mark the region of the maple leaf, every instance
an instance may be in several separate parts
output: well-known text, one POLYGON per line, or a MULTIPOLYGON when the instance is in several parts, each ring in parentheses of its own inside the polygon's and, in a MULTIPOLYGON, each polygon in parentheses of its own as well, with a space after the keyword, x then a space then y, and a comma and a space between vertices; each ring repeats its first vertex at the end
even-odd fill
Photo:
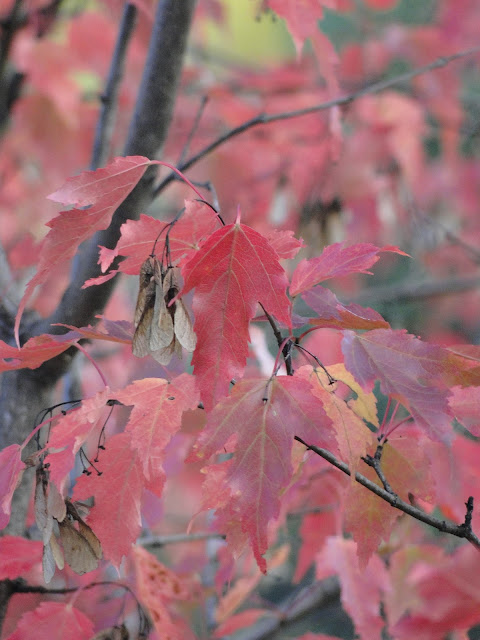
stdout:
POLYGON ((408 610, 392 625, 391 632, 394 637, 404 640, 414 637, 424 637, 430 639, 442 638, 456 630, 463 631, 478 623, 479 618, 478 605, 478 593, 480 586, 480 567, 478 550, 468 544, 456 549, 452 554, 445 554, 441 557, 427 558, 432 552, 430 548, 420 547, 422 562, 418 563, 410 570, 406 580, 411 595, 408 610))
POLYGON ((266 237, 271 246, 276 252, 279 257, 285 259, 291 259, 295 257, 300 249, 304 247, 305 245, 302 239, 298 239, 294 237, 294 232, 290 230, 279 230, 273 229, 266 237))
POLYGON ((323 281, 336 277, 357 273, 372 274, 368 269, 379 260, 378 253, 386 251, 406 256, 408 255, 396 247, 392 246, 387 246, 380 248, 368 243, 362 243, 344 247, 339 242, 326 247, 320 256, 307 260, 300 261, 293 274, 290 289, 290 295, 296 296, 323 281))
POLYGON ((78 207, 88 207, 83 209, 74 209, 62 212, 47 224, 50 228, 39 255, 37 272, 28 284, 19 306, 15 322, 15 334, 18 345, 18 332, 22 314, 28 300, 37 286, 44 283, 48 277, 66 261, 72 258, 80 244, 98 231, 108 227, 114 212, 133 189, 143 175, 150 163, 149 159, 139 156, 123 158, 115 158, 107 167, 93 171, 85 172, 76 177, 68 179, 64 186, 48 197, 65 205, 74 205, 78 207))
POLYGON ((95 496, 95 503, 88 515, 88 524, 99 539, 104 555, 118 568, 123 556, 127 556, 141 529, 140 505, 143 486, 142 462, 135 450, 131 448, 131 438, 129 433, 121 433, 108 439, 105 446, 106 451, 100 460, 101 476, 97 475, 93 469, 91 475, 83 475, 77 480, 73 496, 75 500, 85 500, 95 496))
POLYGON ((134 328, 132 323, 128 321, 112 321, 97 315, 98 318, 102 318, 102 324, 100 325, 77 328, 70 325, 58 323, 52 326, 62 326, 71 330, 67 333, 56 338, 61 342, 65 340, 70 342, 80 338, 93 339, 98 339, 111 342, 126 344, 130 344, 132 340, 134 332, 134 328))
POLYGON ((238 221, 234 224, 228 225, 213 233, 181 270, 185 280, 182 296, 195 287, 193 306, 195 317, 194 329, 197 336, 197 345, 192 362, 205 409, 210 410, 217 400, 227 394, 231 378, 240 378, 243 374, 248 353, 249 321, 254 317, 258 303, 285 325, 291 326, 290 303, 286 295, 287 278, 275 252, 262 235, 238 221))
POLYGON ((431 438, 447 442, 452 440, 453 434, 451 423, 452 418, 447 399, 450 392, 441 381, 442 369, 446 368, 449 356, 448 351, 435 345, 426 344, 403 330, 395 330, 377 329, 358 336, 350 331, 346 331, 342 343, 346 367, 364 388, 371 391, 376 379, 380 380, 381 390, 386 395, 391 395, 405 405, 419 425, 423 426, 431 438))
POLYGON ((32 637, 32 629, 37 640, 90 640, 94 631, 93 623, 87 616, 70 603, 50 602, 42 602, 35 610, 25 613, 21 618, 15 630, 6 640, 27 640, 32 637))
POLYGON ((359 569, 355 542, 337 537, 329 538, 318 560, 317 567, 317 577, 327 566, 338 575, 341 586, 341 598, 343 607, 351 617, 355 625, 355 629, 359 637, 363 640, 381 640, 385 622, 379 615, 380 603, 384 593, 388 588, 388 576, 384 565, 378 556, 374 556, 364 570, 359 569), (368 601, 368 608, 364 605, 368 601))
POLYGON ((324 328, 368 330, 378 328, 390 328, 389 324, 379 313, 369 308, 364 308, 357 304, 344 305, 340 302, 332 291, 318 285, 313 288, 302 293, 301 296, 306 303, 318 314, 319 318, 311 318, 308 320, 309 324, 324 328))
POLYGON ((174 434, 180 429, 183 411, 197 407, 199 399, 196 391, 194 378, 187 374, 183 374, 169 383, 165 379, 153 378, 147 378, 134 382, 116 394, 116 399, 126 405, 134 405, 125 431, 131 434, 131 447, 136 450, 143 463, 143 471, 145 478, 149 481, 159 482, 159 486, 155 492, 160 495, 163 484, 163 461, 165 448, 174 434))
POLYGON ((267 549, 267 524, 278 516, 280 504, 279 500, 280 492, 286 487, 292 476, 291 455, 293 436, 297 434, 308 441, 336 452, 337 448, 330 421, 318 400, 313 395, 308 381, 297 377, 280 376, 270 380, 243 380, 234 387, 230 396, 222 400, 211 412, 205 428, 200 435, 190 459, 207 459, 223 448, 231 438, 236 437, 235 454, 226 474, 226 481, 232 493, 231 508, 235 508, 241 521, 242 528, 248 535, 259 567, 265 572, 266 564, 262 555, 267 549))
POLYGON ((268 0, 266 5, 285 20, 295 45, 297 56, 300 56, 305 40, 315 35, 318 30, 318 21, 323 18, 323 6, 332 6, 332 0, 296 0, 293 2, 290 0, 268 0))
MULTIPOLYGON (((350 533, 357 544, 357 551, 360 569, 365 568, 370 558, 383 540, 387 542, 394 524, 401 514, 382 499, 356 482, 348 485, 344 507, 344 519, 345 529, 350 533)), ((423 447, 418 445, 422 440, 417 428, 409 428, 407 437, 390 436, 383 449, 381 465, 388 481, 397 495, 404 501, 409 501, 409 494, 431 503, 434 496, 434 483, 430 473, 430 464, 423 447)), ((372 467, 364 467, 360 472, 381 487, 381 482, 372 467)), ((373 455, 374 448, 370 450, 373 455)))
POLYGON ((473 435, 477 437, 480 436, 480 387, 471 387, 464 389, 456 387, 452 391, 452 395, 449 399, 449 404, 456 419, 473 435))
POLYGON ((45 362, 53 358, 67 350, 78 338, 72 337, 68 342, 59 340, 48 334, 44 334, 29 339, 20 349, 11 346, 0 340, 0 372, 5 371, 9 371, 24 368, 36 369, 45 362))
POLYGON ((375 437, 363 420, 359 418, 343 399, 335 394, 335 389, 329 383, 323 370, 314 370, 309 366, 303 366, 295 374, 310 384, 312 392, 318 399, 331 422, 331 426, 338 444, 338 449, 343 459, 347 461, 353 474, 361 462, 361 457, 365 455, 369 447, 373 444, 375 437))
POLYGON ((22 450, 21 445, 13 444, 0 451, 0 530, 6 527, 10 518, 12 496, 22 477, 25 466, 21 459, 21 454, 22 450))
POLYGON ((138 221, 129 220, 121 226, 121 236, 114 250, 101 247, 99 263, 102 267, 102 271, 106 271, 113 261, 115 257, 119 255, 126 258, 119 264, 119 271, 131 275, 137 275, 143 262, 152 252, 156 238, 155 255, 162 255, 165 245, 165 238, 168 231, 168 244, 171 262, 176 265, 189 253, 198 249, 202 240, 214 230, 218 223, 218 218, 211 208, 204 203, 193 200, 185 200, 185 210, 182 215, 171 227, 166 222, 141 214, 138 221))
POLYGON ((344 363, 337 364, 328 366, 328 371, 337 381, 341 381, 355 394, 355 398, 349 399, 347 402, 348 406, 361 418, 379 428, 377 409, 377 401, 374 392, 366 392, 358 383, 350 372, 346 370, 344 363))
POLYGON ((148 609, 155 627, 160 637, 166 640, 184 640, 190 637, 187 628, 178 621, 174 621, 168 607, 170 601, 190 599, 192 595, 192 589, 173 572, 164 565, 153 555, 141 547, 135 547, 133 552, 137 581, 138 594, 140 599, 148 609))
POLYGON ((110 411, 107 402, 111 397, 113 393, 106 387, 94 396, 84 400, 79 408, 69 411, 57 420, 51 429, 47 447, 50 478, 57 487, 61 487, 65 476, 70 472, 74 465, 75 456, 88 437, 93 433, 98 438, 110 411))
POLYGON ((43 543, 40 541, 28 540, 22 537, 6 535, 2 537, 0 545, 0 580, 10 579, 12 580, 19 577, 23 577, 32 569, 38 566, 42 562, 43 543))

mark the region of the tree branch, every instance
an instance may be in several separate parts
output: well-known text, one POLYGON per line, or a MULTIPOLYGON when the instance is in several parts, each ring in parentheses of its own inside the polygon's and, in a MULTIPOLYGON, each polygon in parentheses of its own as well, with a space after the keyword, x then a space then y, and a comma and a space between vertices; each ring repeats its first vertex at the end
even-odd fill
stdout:
POLYGON ((157 548, 165 546, 170 544, 187 543, 199 541, 203 541, 213 539, 224 539, 227 537, 223 534, 214 532, 199 532, 190 534, 186 533, 180 534, 163 535, 155 536, 145 536, 138 539, 137 544, 146 547, 157 548))
POLYGON ((410 282, 402 283, 397 285, 393 284, 367 288, 350 300, 356 303, 361 304, 404 302, 410 302, 444 296, 458 294, 480 287, 480 274, 470 276, 457 276, 440 280, 426 280, 422 282, 410 282))
MULTIPOLYGON (((280 121, 320 112, 336 106, 345 106, 365 95, 378 93, 384 90, 407 82, 418 76, 446 66, 454 61, 480 52, 479 46, 444 57, 438 58, 429 64, 388 79, 371 84, 355 92, 307 108, 275 114, 261 113, 238 126, 226 132, 186 161, 177 167, 182 173, 186 171, 227 141, 254 127, 280 121)), ((176 174, 172 171, 156 188, 154 193, 156 197, 169 184, 176 179, 176 174)))
POLYGON ((101 108, 100 115, 97 125, 92 157, 91 169, 95 170, 105 164, 109 155, 109 146, 113 132, 117 107, 119 90, 125 67, 127 50, 135 27, 137 11, 136 6, 127 2, 124 7, 123 13, 116 44, 111 63, 105 90, 101 97, 101 108))
MULTIPOLYGON (((480 550, 480 540, 475 534, 471 528, 471 514, 473 510, 473 498, 469 498, 468 502, 466 503, 467 511, 464 523, 457 525, 441 520, 430 515, 418 508, 401 500, 397 494, 386 490, 356 471, 355 476, 355 480, 376 495, 387 502, 393 507, 429 525, 442 532, 467 540, 480 550)), ((340 461, 330 452, 324 449, 308 444, 299 437, 294 435, 294 439, 298 441, 341 471, 347 475, 352 476, 349 466, 340 461)))
MULTIPOLYGON (((196 0, 162 0, 158 4, 148 55, 135 110, 123 155, 143 155, 151 159, 161 152, 169 129, 191 21, 196 0)), ((152 201, 155 169, 149 169, 136 187, 117 210, 108 229, 98 233, 80 249, 77 255, 75 273, 57 308, 50 317, 26 328, 29 336, 41 333, 62 333, 64 329, 50 326, 55 323, 63 323, 81 327, 94 321, 96 315, 102 312, 118 279, 114 278, 102 285, 81 290, 85 280, 102 275, 98 263, 98 245, 114 248, 120 236, 120 227, 128 219, 138 219, 139 215, 152 201)), ((55 370, 59 377, 64 372, 55 370)))
MULTIPOLYGON (((285 634, 300 619, 310 613, 326 607, 339 600, 340 592, 340 586, 337 577, 330 577, 303 588, 298 593, 282 602, 277 609, 264 616, 256 623, 228 638, 235 640, 266 640, 274 637, 275 633, 281 629, 285 634)), ((219 640, 228 640, 224 638, 219 640)))
POLYGON ((277 341, 278 349, 282 348, 282 353, 285 363, 287 375, 292 376, 294 373, 291 354, 293 345, 291 340, 284 344, 284 339, 274 319, 265 309, 263 305, 259 303, 272 329, 274 334, 277 341))

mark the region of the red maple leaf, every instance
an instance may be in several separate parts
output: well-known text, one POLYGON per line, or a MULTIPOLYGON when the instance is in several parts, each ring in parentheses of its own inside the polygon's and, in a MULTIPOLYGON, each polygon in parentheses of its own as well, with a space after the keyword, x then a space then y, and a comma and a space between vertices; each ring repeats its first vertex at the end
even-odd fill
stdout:
POLYGON ((301 294, 304 300, 319 316, 308 320, 309 324, 324 328, 349 329, 365 329, 386 328, 390 327, 389 323, 377 312, 369 308, 364 308, 357 304, 344 305, 339 301, 334 293, 328 289, 318 285, 313 288, 301 294))
POLYGON ((74 466, 75 456, 88 437, 93 434, 98 438, 101 430, 104 425, 110 410, 106 402, 112 397, 112 393, 107 387, 91 398, 85 399, 80 407, 69 411, 57 420, 51 429, 47 446, 50 477, 57 487, 61 487, 64 479, 74 466))
POLYGON ((256 559, 261 569, 265 572, 266 564, 262 555, 267 549, 267 523, 278 516, 280 503, 279 496, 290 480, 292 473, 290 458, 294 435, 298 435, 313 444, 337 451, 337 447, 330 420, 325 413, 319 400, 313 395, 308 381, 297 377, 279 376, 270 381, 262 379, 244 380, 235 385, 230 396, 221 401, 211 412, 206 426, 195 445, 193 459, 207 459, 226 445, 232 438, 236 438, 235 453, 225 477, 232 494, 231 503, 226 506, 237 511, 243 531, 248 534, 256 559))
POLYGON ((403 330, 394 331, 386 329, 377 329, 361 335, 346 330, 342 343, 346 366, 365 389, 372 390, 375 380, 380 380, 382 392, 395 398, 405 405, 419 425, 423 426, 430 437, 444 441, 450 441, 454 435, 451 425, 452 414, 447 401, 450 391, 442 381, 442 370, 448 371, 449 352, 438 346, 425 343, 403 330))
POLYGON ((194 378, 187 374, 182 374, 170 383, 163 379, 155 378, 146 378, 135 382, 116 394, 116 399, 126 405, 134 405, 126 429, 131 436, 131 447, 137 451, 143 464, 143 472, 152 489, 152 481, 160 484, 155 492, 160 495, 163 484, 163 461, 165 448, 174 434, 180 429, 183 411, 197 407, 199 399, 196 391, 194 378))
POLYGON ((359 568, 355 542, 337 536, 329 539, 318 560, 317 569, 317 575, 328 567, 338 575, 341 586, 341 598, 343 607, 353 619, 356 632, 362 640, 381 640, 385 623, 378 614, 380 603, 389 585, 387 572, 381 559, 377 556, 373 557, 367 567, 363 571, 359 568), (370 604, 365 607, 366 600, 370 604))
POLYGON ((371 244, 365 243, 356 244, 348 247, 343 247, 339 242, 326 247, 320 256, 307 260, 302 260, 297 266, 293 274, 290 289, 290 295, 296 296, 325 280, 354 273, 372 274, 368 269, 379 260, 378 253, 385 251, 393 252, 402 255, 408 255, 396 247, 390 246, 379 248, 371 244))
POLYGON ((42 602, 35 610, 25 613, 20 620, 15 631, 5 640, 25 640, 32 637, 32 629, 36 640, 90 640, 94 631, 93 623, 84 613, 73 607, 71 603, 53 602, 42 602))
POLYGON ((37 273, 30 281, 19 305, 15 323, 15 334, 18 344, 18 331, 22 314, 26 304, 36 286, 44 283, 49 276, 63 263, 73 257, 80 244, 98 231, 107 228, 116 209, 137 184, 150 163, 149 159, 139 156, 123 158, 115 158, 107 167, 93 171, 85 172, 74 178, 68 179, 64 186, 48 197, 65 205, 73 205, 84 208, 64 211, 47 223, 50 229, 42 246, 38 261, 37 273))
POLYGON ((70 347, 72 342, 76 342, 79 337, 72 337, 68 340, 58 340, 53 336, 46 334, 29 339, 20 349, 11 346, 0 340, 0 372, 24 368, 36 369, 44 363, 62 353, 70 347))
POLYGON ((103 475, 97 475, 93 469, 91 475, 82 475, 77 481, 74 491, 74 499, 84 500, 94 496, 95 503, 88 516, 88 523, 100 541, 104 555, 118 568, 122 558, 128 554, 140 531, 141 526, 140 507, 143 484, 142 462, 137 453, 131 446, 131 434, 123 433, 112 437, 106 442, 105 451, 98 464, 103 475))
POLYGON ((195 320, 194 328, 197 336, 197 346, 192 361, 205 408, 209 411, 217 400, 227 394, 231 378, 240 378, 243 374, 248 353, 249 321, 254 317, 259 301, 266 310, 284 324, 291 327, 290 303, 286 295, 287 278, 275 252, 264 236, 238 221, 213 233, 181 271, 185 279, 184 294, 196 287, 193 305, 195 320))
POLYGON ((21 454, 22 450, 21 445, 13 444, 0 451, 0 530, 6 527, 10 518, 12 496, 17 486, 21 479, 25 466, 21 459, 21 454))
POLYGON ((115 257, 119 255, 126 258, 120 263, 119 271, 131 275, 138 275, 142 264, 154 248, 154 241, 158 238, 155 248, 156 255, 161 256, 165 246, 166 236, 168 231, 168 243, 172 264, 178 264, 181 258, 198 248, 202 240, 214 230, 218 223, 218 218, 211 208, 204 203, 193 200, 185 200, 185 210, 182 215, 169 230, 169 224, 142 214, 138 221, 129 220, 121 226, 121 237, 113 251, 101 246, 100 257, 102 271, 106 271, 113 261, 115 257))
POLYGON ((16 536, 6 536, 2 536, 0 547, 0 580, 10 579, 12 580, 19 577, 24 577, 33 568, 39 565, 42 561, 43 545, 41 541, 30 540, 16 536))

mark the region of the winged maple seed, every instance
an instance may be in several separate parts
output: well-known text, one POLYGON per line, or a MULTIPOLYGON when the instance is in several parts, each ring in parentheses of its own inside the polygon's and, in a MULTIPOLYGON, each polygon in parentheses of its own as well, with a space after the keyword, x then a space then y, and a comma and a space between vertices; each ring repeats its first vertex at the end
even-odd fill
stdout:
POLYGON ((63 570, 65 561, 77 574, 82 574, 97 568, 99 559, 103 556, 99 540, 88 525, 83 521, 78 508, 79 504, 71 502, 68 498, 64 500, 54 484, 48 481, 48 472, 42 464, 37 467, 35 497, 35 514, 37 526, 41 530, 44 545, 43 558, 43 570, 45 582, 49 583, 55 572, 56 567, 63 570), (63 554, 55 533, 55 523, 58 523, 59 535, 63 549, 63 554))
POLYGON ((141 265, 140 274, 139 291, 134 318, 135 332, 132 345, 133 354, 138 357, 143 357, 149 354, 161 364, 167 365, 175 352, 180 358, 182 354, 182 347, 191 352, 196 348, 196 338, 188 312, 182 300, 178 298, 172 303, 178 294, 180 289, 178 283, 178 267, 168 267, 164 272, 157 258, 149 258, 141 265))

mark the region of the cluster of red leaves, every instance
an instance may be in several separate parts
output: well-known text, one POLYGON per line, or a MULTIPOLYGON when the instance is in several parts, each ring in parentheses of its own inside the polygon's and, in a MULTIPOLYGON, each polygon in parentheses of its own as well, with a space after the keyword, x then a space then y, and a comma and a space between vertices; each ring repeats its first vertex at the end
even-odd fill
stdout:
MULTIPOLYGON (((426 343, 405 331, 393 330, 380 313, 356 304, 344 304, 321 283, 333 278, 368 273, 383 253, 407 255, 392 245, 377 247, 392 236, 381 223, 383 205, 393 202, 397 227, 409 219, 397 193, 407 187, 420 204, 431 207, 448 190, 449 182, 427 163, 419 140, 429 112, 450 125, 460 117, 454 102, 437 96, 448 85, 450 98, 460 85, 448 70, 436 80, 416 80, 420 101, 392 92, 355 101, 346 116, 352 131, 340 165, 339 111, 334 109, 328 119, 307 115, 294 130, 272 125, 267 133, 252 133, 217 157, 221 202, 243 202, 244 217, 222 227, 213 210, 192 199, 170 227, 164 223, 147 215, 125 223, 115 249, 100 248, 99 262, 105 275, 83 286, 96 286, 120 273, 135 276, 158 238, 154 251, 181 268, 184 284, 180 297, 192 291, 197 347, 192 358, 193 374, 185 373, 177 361, 165 377, 147 377, 102 389, 54 420, 43 452, 51 482, 64 494, 79 451, 97 462, 75 481, 72 499, 93 501, 87 520, 102 545, 103 556, 128 578, 135 576, 138 599, 149 612, 159 637, 188 638, 190 633, 178 615, 186 610, 195 588, 136 544, 148 506, 170 496, 167 485, 187 460, 192 511, 214 509, 212 528, 226 536, 228 548, 219 568, 219 591, 232 575, 231 561, 250 547, 259 569, 250 567, 217 609, 218 633, 231 633, 273 612, 255 608, 233 615, 267 570, 285 556, 267 554, 289 510, 314 509, 303 518, 296 580, 314 563, 319 580, 333 573, 340 575, 343 606, 353 619, 359 637, 380 640, 385 627, 395 640, 417 637, 434 640, 451 631, 462 633, 478 621, 478 596, 471 578, 480 574, 476 552, 465 546, 449 556, 439 547, 425 544, 421 530, 398 519, 401 514, 294 442, 294 436, 334 454, 340 460, 380 485, 374 470, 362 467, 361 456, 373 455, 377 443, 374 430, 389 436, 381 458, 386 475, 398 496, 461 521, 465 496, 480 497, 475 447, 452 429, 454 418, 476 437, 479 433, 480 354, 473 348, 448 348, 426 343), (311 198, 327 200, 337 194, 354 211, 346 230, 351 244, 331 244, 317 257, 302 260, 288 272, 285 261, 294 258, 302 245, 286 227, 298 223, 298 204, 311 198), (290 337, 294 375, 260 375, 248 365, 251 320, 267 325, 265 315, 280 327, 283 337, 290 337), (293 343, 322 328, 332 329, 341 336, 344 362, 327 367, 330 379, 312 357, 301 367, 293 343), (379 424, 374 386, 400 406, 398 417, 379 424), (251 183, 259 168, 267 178, 251 183), (112 407, 124 415, 108 420, 112 407), (342 529, 352 535, 352 541, 339 536, 342 529), (121 568, 125 557, 134 570, 121 568), (125 259, 109 271, 117 256, 125 259), (447 599, 437 589, 442 581, 447 599), (223 166, 231 174, 222 179, 223 166)), ((317 26, 325 10, 352 11, 349 0, 302 1, 264 0, 257 9, 271 9, 286 20, 299 57, 306 39, 310 39, 325 81, 324 89, 306 89, 317 69, 307 62, 263 76, 250 74, 248 84, 261 97, 254 109, 247 99, 216 90, 216 109, 232 127, 257 112, 258 106, 275 111, 297 109, 336 95, 341 83, 354 88, 362 64, 367 77, 380 75, 399 53, 418 63, 455 50, 465 29, 450 20, 453 3, 445 3, 436 32, 400 28, 393 39, 386 31, 365 45, 348 45, 340 56, 317 26)), ((72 178, 50 198, 73 207, 48 222, 50 230, 40 248, 36 275, 29 281, 16 318, 17 339, 21 315, 36 286, 43 286, 93 233, 108 226, 114 212, 154 160, 132 157, 115 159, 107 167, 72 178)), ((65 337, 37 336, 18 348, 0 343, 0 371, 38 367, 85 337, 128 350, 134 330, 127 321, 104 321, 103 329, 73 326, 65 337)), ((94 631, 87 605, 78 594, 69 602, 32 602, 32 610, 23 614, 12 605, 12 619, 20 618, 15 628, 7 629, 8 639, 22 640, 35 627, 38 637, 91 638, 94 631)), ((27 577, 34 583, 41 581, 42 543, 5 536, 0 547, 0 579, 27 577)), ((26 467, 22 459, 25 442, 0 451, 0 527, 8 524, 13 493, 26 467)), ((55 101, 53 128, 62 110, 80 118, 76 108, 63 103, 72 89, 65 60, 61 90, 33 73, 34 101, 55 101)), ((466 183, 474 168, 458 155, 455 138, 443 135, 451 170, 466 183)), ((54 56, 55 45, 16 54, 27 69, 35 56, 54 56)), ((462 209, 471 231, 477 232, 470 196, 462 209)), ((27 119, 29 111, 45 112, 26 100, 14 117, 27 119)), ((370 9, 389 10, 396 0, 368 0, 370 9)), ((67 578, 80 587, 88 584, 66 569, 67 578)), ((18 265, 29 264, 19 247, 18 265)), ((198 569, 199 563, 184 559, 185 565, 198 569)), ((328 637, 307 633, 305 640, 328 637)))

